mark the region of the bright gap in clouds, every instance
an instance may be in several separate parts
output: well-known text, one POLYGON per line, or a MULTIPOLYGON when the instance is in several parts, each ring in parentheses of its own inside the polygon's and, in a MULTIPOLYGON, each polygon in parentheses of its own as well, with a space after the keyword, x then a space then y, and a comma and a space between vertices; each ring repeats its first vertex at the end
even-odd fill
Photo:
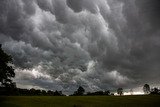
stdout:
POLYGON ((124 92, 124 95, 144 95, 144 92, 134 92, 132 93, 128 92, 124 92))

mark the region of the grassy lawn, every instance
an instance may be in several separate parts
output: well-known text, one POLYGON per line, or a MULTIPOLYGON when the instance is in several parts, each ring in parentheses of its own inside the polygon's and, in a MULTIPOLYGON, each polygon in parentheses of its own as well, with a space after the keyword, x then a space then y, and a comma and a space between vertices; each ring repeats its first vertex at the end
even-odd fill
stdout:
POLYGON ((160 107, 160 96, 78 96, 64 97, 46 96, 14 96, 2 97, 1 95, 0 100, 0 107, 160 107))

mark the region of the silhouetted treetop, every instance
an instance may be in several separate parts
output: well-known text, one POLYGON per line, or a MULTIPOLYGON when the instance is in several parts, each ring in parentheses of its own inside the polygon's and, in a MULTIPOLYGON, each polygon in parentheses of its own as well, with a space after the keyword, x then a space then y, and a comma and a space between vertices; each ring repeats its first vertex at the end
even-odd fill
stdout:
POLYGON ((118 88, 117 90, 117 94, 122 95, 123 95, 123 88, 118 88))
POLYGON ((2 49, 2 45, 0 43, 0 80, 1 86, 10 87, 12 86, 12 82, 11 78, 15 77, 15 75, 13 67, 10 65, 8 64, 11 63, 12 63, 12 57, 4 52, 2 49))
POLYGON ((147 84, 146 83, 143 87, 143 90, 145 94, 148 94, 150 91, 150 86, 147 84))
POLYGON ((83 95, 85 91, 85 90, 82 86, 78 86, 80 87, 76 90, 78 91, 75 91, 73 95, 83 95))

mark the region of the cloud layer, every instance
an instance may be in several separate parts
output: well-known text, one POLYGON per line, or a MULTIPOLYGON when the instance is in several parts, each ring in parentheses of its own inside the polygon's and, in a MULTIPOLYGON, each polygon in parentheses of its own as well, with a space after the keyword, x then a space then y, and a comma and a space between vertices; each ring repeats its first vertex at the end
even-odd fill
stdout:
POLYGON ((28 87, 30 88, 34 86, 45 89, 61 90, 67 93, 72 93, 80 85, 84 86, 87 91, 103 90, 108 89, 116 89, 117 87, 132 88, 137 87, 145 83, 158 84, 160 73, 159 71, 160 67, 160 50, 159 52, 160 44, 159 42, 160 38, 160 20, 160 4, 159 0, 102 0, 24 0, 0 0, 0 43, 2 43, 4 50, 13 56, 15 67, 16 76, 15 80, 20 87, 28 87))

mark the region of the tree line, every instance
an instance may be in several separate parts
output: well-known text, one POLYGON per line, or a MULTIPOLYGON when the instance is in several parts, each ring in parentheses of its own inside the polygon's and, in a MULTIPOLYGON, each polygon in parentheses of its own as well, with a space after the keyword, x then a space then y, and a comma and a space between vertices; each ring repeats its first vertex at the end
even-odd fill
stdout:
POLYGON ((33 89, 35 88, 27 89, 15 88, 11 87, 13 88, 9 87, 11 88, 1 87, 0 88, 0 95, 15 96, 66 96, 61 92, 63 91, 56 91, 58 90, 54 91, 50 90, 46 91, 47 90, 33 89))
POLYGON ((111 94, 109 90, 103 91, 89 92, 85 93, 85 89, 81 86, 79 86, 77 90, 72 94, 69 96, 96 96, 97 95, 101 96, 108 95, 106 96, 110 95, 114 95, 113 94, 112 92, 111 94))

